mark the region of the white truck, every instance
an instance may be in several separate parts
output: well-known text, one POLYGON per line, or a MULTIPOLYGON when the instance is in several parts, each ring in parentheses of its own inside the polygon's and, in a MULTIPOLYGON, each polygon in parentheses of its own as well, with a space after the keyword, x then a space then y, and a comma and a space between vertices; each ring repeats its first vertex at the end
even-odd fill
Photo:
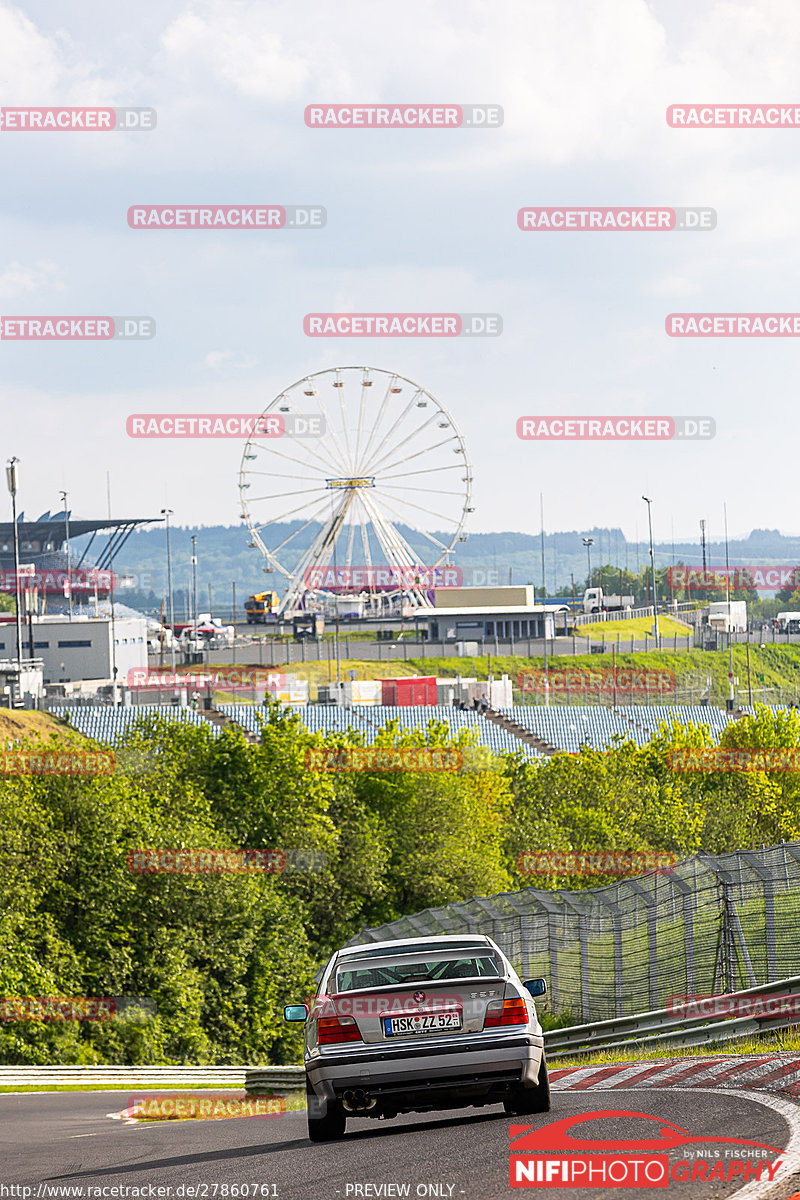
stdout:
POLYGON ((616 611, 623 611, 632 609, 634 604, 634 596, 613 595, 605 594, 602 588, 589 588, 584 592, 583 603, 583 612, 588 613, 594 613, 616 611))
POLYGON ((706 616, 707 624, 716 631, 728 633, 741 632, 747 632, 747 606, 745 601, 722 601, 710 603, 704 611, 706 616))
POLYGON ((776 622, 777 632, 784 633, 800 633, 800 612, 785 611, 777 614, 776 622))

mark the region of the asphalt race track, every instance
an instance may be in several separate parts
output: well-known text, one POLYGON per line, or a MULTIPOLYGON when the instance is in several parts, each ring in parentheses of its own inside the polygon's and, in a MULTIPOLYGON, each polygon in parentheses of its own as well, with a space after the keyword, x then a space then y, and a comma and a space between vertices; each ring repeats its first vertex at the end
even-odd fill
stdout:
MULTIPOLYGON (((128 1092, 0 1094, 0 1197, 26 1197, 18 1184, 31 1188, 30 1197, 159 1197, 158 1186, 162 1197, 230 1200, 238 1194, 233 1185, 266 1185, 256 1194, 284 1200, 329 1200, 404 1196, 472 1200, 551 1193, 534 1184, 524 1189, 509 1188, 509 1126, 513 1123, 540 1127, 572 1115, 619 1108, 665 1119, 699 1136, 737 1137, 786 1149, 800 1134, 800 1106, 783 1100, 784 1113, 737 1093, 669 1090, 631 1091, 616 1090, 556 1094, 549 1115, 509 1119, 500 1107, 458 1110, 450 1115, 413 1114, 388 1122, 352 1121, 342 1142, 312 1146, 305 1137, 305 1114, 126 1125, 106 1115, 124 1109, 131 1099, 128 1092)), ((668 1195, 706 1200, 741 1193, 742 1197, 787 1198, 800 1188, 797 1159, 787 1175, 779 1168, 774 1184, 729 1182, 669 1182, 668 1195)), ((665 1196, 664 1188, 619 1188, 562 1186, 551 1194, 560 1198, 665 1196)), ((627 1117, 582 1125, 579 1137, 632 1138, 642 1127, 627 1117)), ((670 1163, 689 1157, 686 1152, 672 1150, 670 1163)), ((693 1155, 709 1157, 709 1147, 692 1148, 693 1155)))

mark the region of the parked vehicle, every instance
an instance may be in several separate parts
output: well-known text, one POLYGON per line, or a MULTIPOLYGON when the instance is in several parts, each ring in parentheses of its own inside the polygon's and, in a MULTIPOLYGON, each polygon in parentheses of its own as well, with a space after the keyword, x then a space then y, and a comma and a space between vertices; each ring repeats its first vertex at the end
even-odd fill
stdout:
POLYGON ((293 641, 298 642, 321 638, 324 631, 324 619, 321 613, 308 613, 295 616, 292 621, 293 641))
POLYGON ((248 624, 267 623, 270 618, 276 618, 279 606, 278 594, 274 591, 267 591, 249 596, 244 605, 248 624))
POLYGON ((196 625, 191 624, 183 626, 178 640, 181 647, 190 651, 197 651, 207 649, 223 649, 233 647, 235 633, 233 625, 224 625, 217 619, 212 619, 210 614, 199 614, 196 625))
POLYGON ((782 612, 777 614, 775 627, 777 632, 787 634, 796 633, 800 633, 800 612, 782 612))
POLYGON ((710 603, 704 611, 707 623, 714 631, 727 633, 740 632, 746 632, 747 626, 747 606, 745 601, 723 601, 710 603))
POLYGON ((584 593, 583 604, 583 612, 588 613, 623 611, 633 608, 634 602, 634 596, 615 595, 604 593, 603 588, 587 588, 584 593))
POLYGON ((547 992, 544 978, 523 982, 497 945, 485 935, 427 937, 346 947, 334 954, 325 967, 316 997, 309 1003, 286 1006, 285 1020, 304 1021, 309 1138, 317 1143, 342 1137, 349 1118, 391 1119, 400 1113, 436 1111, 459 1107, 503 1104, 508 1113, 519 1115, 549 1111, 550 1095, 542 1032, 533 998, 547 992))

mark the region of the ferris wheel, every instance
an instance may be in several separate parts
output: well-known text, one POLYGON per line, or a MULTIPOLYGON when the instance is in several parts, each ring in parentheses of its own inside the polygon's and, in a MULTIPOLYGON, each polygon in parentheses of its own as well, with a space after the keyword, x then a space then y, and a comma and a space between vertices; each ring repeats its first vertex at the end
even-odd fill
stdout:
POLYGON ((450 414, 428 390, 395 372, 365 367, 339 367, 314 373, 284 389, 263 411, 258 427, 245 444, 239 475, 241 515, 251 533, 250 545, 261 550, 265 573, 275 573, 286 586, 280 610, 287 615, 305 606, 306 597, 332 591, 399 593, 415 608, 430 608, 429 582, 434 570, 449 562, 458 542, 467 540, 463 530, 471 499, 472 469, 463 437, 450 414), (266 436, 264 430, 282 429, 280 436, 266 436))

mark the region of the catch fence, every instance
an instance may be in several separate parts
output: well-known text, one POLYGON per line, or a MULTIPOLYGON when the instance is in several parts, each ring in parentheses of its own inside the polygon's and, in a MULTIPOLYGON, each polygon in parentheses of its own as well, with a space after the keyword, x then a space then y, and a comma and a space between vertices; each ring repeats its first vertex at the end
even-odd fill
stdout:
POLYGON ((574 1022, 593 1022, 666 1007, 671 996, 713 995, 765 984, 800 974, 800 842, 759 850, 741 851, 715 856, 699 854, 676 863, 672 868, 631 878, 603 887, 575 891, 529 888, 434 908, 362 932, 351 944, 449 934, 483 934, 491 936, 525 979, 542 976, 547 979, 551 1012, 568 1012, 574 1022))

